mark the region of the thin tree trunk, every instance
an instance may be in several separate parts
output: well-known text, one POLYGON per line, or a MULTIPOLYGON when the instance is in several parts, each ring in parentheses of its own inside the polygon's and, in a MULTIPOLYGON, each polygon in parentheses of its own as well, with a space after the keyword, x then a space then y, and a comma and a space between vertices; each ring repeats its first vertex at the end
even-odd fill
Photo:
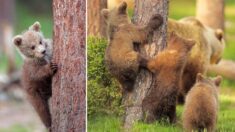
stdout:
MULTIPOLYGON (((164 19, 164 24, 156 31, 155 32, 153 39, 153 43, 150 43, 152 44, 141 48, 141 53, 146 55, 152 57, 157 54, 158 51, 163 49, 166 47, 167 37, 167 28, 168 6, 168 0, 144 0, 146 1, 139 0, 135 0, 134 21, 137 25, 144 25, 148 22, 152 15, 157 13, 162 15, 164 19)), ((142 104, 143 99, 144 99, 148 92, 152 87, 152 85, 154 82, 153 76, 149 71, 145 70, 141 70, 140 73, 137 78, 133 91, 131 92, 124 93, 123 102, 125 109, 124 124, 124 128, 127 130, 131 128, 134 122, 138 121, 143 119, 142 104)))
POLYGON ((85 132, 86 106, 85 96, 86 94, 86 79, 85 81, 86 73, 85 61, 86 59, 85 55, 86 43, 86 1, 82 0, 54 0, 53 3, 54 30, 54 52, 53 59, 58 65, 58 70, 56 74, 53 79, 52 92, 52 107, 51 111, 52 115, 52 132, 85 132))
POLYGON ((11 40, 13 36, 13 30, 15 7, 15 1, 13 0, 2 0, 0 6, 1 11, 0 12, 0 54, 2 49, 7 58, 8 67, 7 72, 8 70, 8 74, 12 74, 16 70, 15 57, 14 47, 12 43, 11 44, 11 40))
POLYGON ((106 27, 104 19, 101 17, 101 13, 100 13, 103 8, 107 8, 107 0, 89 0, 87 1, 88 3, 87 11, 88 13, 88 35, 103 37, 106 37, 106 27))
POLYGON ((224 30, 224 0, 212 0, 214 1, 208 0, 197 0, 197 5, 196 16, 200 21, 206 25, 211 27, 215 29, 219 28, 223 30, 224 30))

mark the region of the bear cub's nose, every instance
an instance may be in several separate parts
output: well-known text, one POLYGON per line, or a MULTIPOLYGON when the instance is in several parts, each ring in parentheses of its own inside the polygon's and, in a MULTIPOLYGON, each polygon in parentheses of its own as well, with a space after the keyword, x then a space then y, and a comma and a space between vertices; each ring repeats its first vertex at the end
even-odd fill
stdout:
POLYGON ((46 53, 46 50, 45 50, 40 53, 44 54, 46 53))

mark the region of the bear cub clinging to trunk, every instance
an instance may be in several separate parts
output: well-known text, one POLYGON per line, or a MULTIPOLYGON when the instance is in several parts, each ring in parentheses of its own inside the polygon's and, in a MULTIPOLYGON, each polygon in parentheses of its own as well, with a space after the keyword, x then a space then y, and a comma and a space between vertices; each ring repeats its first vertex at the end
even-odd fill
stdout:
POLYGON ((217 77, 213 79, 207 78, 203 75, 200 73, 198 74, 197 75, 196 82, 187 95, 186 98, 185 106, 183 114, 183 126, 186 131, 186 132, 199 131, 204 131, 205 128, 208 132, 214 132, 216 124, 217 118, 218 109, 219 105, 218 96, 219 87, 222 80, 222 77, 218 76, 217 77))
POLYGON ((103 9, 101 12, 108 26, 109 46, 106 48, 105 59, 109 71, 121 84, 123 89, 128 91, 132 90, 137 75, 142 62, 144 63, 146 59, 134 50, 133 42, 141 43, 143 44, 147 42, 149 37, 153 34, 154 30, 158 28, 163 22, 163 18, 159 15, 154 15, 150 20, 147 26, 140 27, 135 25, 131 23, 128 17, 127 10, 127 6, 126 2, 122 2, 119 6, 111 10, 107 9, 103 9))
POLYGON ((156 120, 160 121, 163 119, 169 119, 170 123, 174 123, 176 120, 176 109, 177 95, 180 85, 180 80, 182 77, 184 67, 190 51, 196 42, 192 40, 187 40, 180 37, 173 32, 169 37, 168 47, 161 52, 157 54, 155 58, 150 60, 147 64, 147 68, 154 73, 155 78, 154 87, 149 91, 147 96, 144 99, 142 105, 143 111, 145 115, 144 118, 145 122, 150 123, 156 120))
POLYGON ((45 39, 41 31, 40 30, 40 24, 39 22, 35 22, 32 26, 29 27, 29 30, 20 35, 15 36, 13 40, 14 43, 17 48, 22 55, 24 59, 24 63, 22 71, 22 77, 21 82, 29 100, 40 117, 40 118, 44 124, 49 130, 51 126, 51 115, 50 113, 48 101, 52 94, 51 87, 52 76, 54 75, 57 70, 57 66, 55 63, 51 62, 52 54, 52 44, 51 40, 47 39, 45 39))

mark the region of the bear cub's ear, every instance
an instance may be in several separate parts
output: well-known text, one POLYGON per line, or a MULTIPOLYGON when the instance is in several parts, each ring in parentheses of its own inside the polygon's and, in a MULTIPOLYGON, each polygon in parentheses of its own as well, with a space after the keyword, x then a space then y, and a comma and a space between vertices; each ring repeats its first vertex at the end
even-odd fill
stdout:
POLYGON ((196 79, 197 82, 200 82, 204 80, 205 78, 203 74, 199 73, 198 72, 196 79))
POLYGON ((33 30, 37 32, 39 32, 41 28, 41 26, 39 22, 37 20, 33 25, 29 27, 29 30, 33 30))
POLYGON ((216 37, 217 37, 221 42, 224 36, 223 30, 219 29, 218 28, 215 32, 216 37))
POLYGON ((219 87, 222 81, 222 77, 221 76, 217 76, 217 77, 213 79, 214 82, 217 87, 219 87))
POLYGON ((18 48, 22 43, 22 36, 21 35, 17 35, 17 36, 13 38, 13 42, 18 48))
POLYGON ((118 7, 118 12, 121 14, 126 14, 127 4, 124 0, 118 7))
POLYGON ((109 15, 109 9, 103 9, 101 10, 101 14, 105 19, 106 20, 107 20, 109 15))

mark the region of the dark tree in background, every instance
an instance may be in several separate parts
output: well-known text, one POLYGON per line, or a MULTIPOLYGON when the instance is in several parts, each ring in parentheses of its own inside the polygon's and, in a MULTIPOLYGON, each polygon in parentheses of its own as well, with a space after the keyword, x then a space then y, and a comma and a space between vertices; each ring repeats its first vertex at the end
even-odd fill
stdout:
MULTIPOLYGON (((167 28, 168 6, 168 0, 135 0, 134 18, 134 22, 138 25, 143 25, 147 24, 152 15, 156 13, 162 15, 164 19, 164 24, 156 31, 155 32, 153 39, 153 43, 145 47, 142 47, 141 50, 142 54, 152 57, 157 54, 157 52, 165 48, 167 43, 167 28)), ((132 127, 133 123, 139 120, 142 120, 143 118, 142 106, 142 102, 145 96, 147 96, 148 92, 152 87, 152 85, 154 82, 153 76, 149 71, 145 70, 141 70, 141 71, 137 79, 136 83, 132 92, 130 92, 124 93, 123 103, 125 107, 124 128, 128 129, 132 127)))
POLYGON ((107 0, 90 0, 86 1, 88 2, 87 13, 88 11, 88 28, 87 26, 88 31, 88 35, 94 36, 105 37, 106 37, 106 26, 104 20, 101 15, 100 11, 104 8, 107 8, 107 0))
POLYGON ((224 0, 212 0, 214 1, 208 0, 197 0, 197 3, 196 16, 202 23, 211 27, 215 29, 219 28, 223 30, 224 30, 224 0))
POLYGON ((86 102, 85 98, 86 92, 86 58, 85 54, 86 46, 86 0, 54 0, 53 3, 54 30, 54 52, 53 59, 58 65, 58 70, 56 74, 53 79, 52 98, 52 132, 85 132, 86 112, 86 102))

